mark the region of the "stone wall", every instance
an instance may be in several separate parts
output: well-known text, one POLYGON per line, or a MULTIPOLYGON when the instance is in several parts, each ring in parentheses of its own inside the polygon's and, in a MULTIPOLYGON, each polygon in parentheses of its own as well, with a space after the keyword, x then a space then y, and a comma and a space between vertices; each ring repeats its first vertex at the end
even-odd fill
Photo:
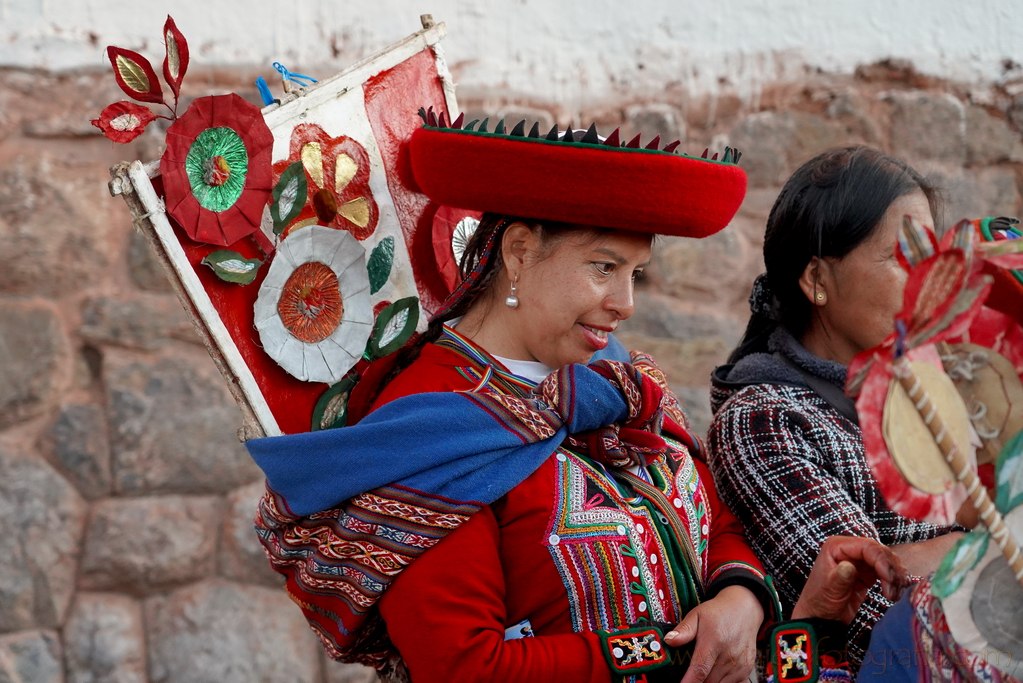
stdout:
MULTIPOLYGON (((91 129, 87 120, 120 96, 107 73, 0 70, 0 506, 5 532, 0 540, 0 683, 299 681, 334 683, 372 680, 371 672, 325 661, 313 636, 267 567, 250 526, 262 480, 234 435, 241 420, 220 378, 120 200, 107 195, 107 167, 122 159, 155 159, 161 152, 157 129, 125 147, 114 146, 91 129)), ((798 81, 764 84, 755 103, 722 92, 697 100, 669 87, 657 98, 566 112, 550 102, 503 99, 492 92, 461 90, 458 99, 470 115, 483 112, 565 125, 595 120, 601 129, 683 138, 688 151, 738 145, 751 180, 749 196, 731 228, 705 241, 659 240, 649 276, 639 287, 637 313, 621 337, 659 357, 701 430, 708 424, 707 376, 740 336, 745 323, 748 287, 761 268, 761 235, 767 213, 783 180, 801 161, 829 146, 862 141, 906 157, 947 187, 946 222, 965 216, 1021 212, 1023 101, 1011 83, 964 85, 922 77, 906 64, 880 63, 843 76, 809 72, 798 81)), ((192 67, 188 97, 235 89, 249 97, 254 74, 241 69, 201 71, 192 67)))

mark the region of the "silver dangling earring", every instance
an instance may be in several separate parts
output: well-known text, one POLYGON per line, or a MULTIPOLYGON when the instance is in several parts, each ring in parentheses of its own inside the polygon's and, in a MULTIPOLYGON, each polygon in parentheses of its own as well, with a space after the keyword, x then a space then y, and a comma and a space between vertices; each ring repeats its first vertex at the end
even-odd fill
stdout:
POLYGON ((517 275, 513 281, 512 280, 510 293, 505 300, 505 305, 509 308, 514 309, 518 308, 520 302, 517 293, 517 283, 518 277, 517 275))

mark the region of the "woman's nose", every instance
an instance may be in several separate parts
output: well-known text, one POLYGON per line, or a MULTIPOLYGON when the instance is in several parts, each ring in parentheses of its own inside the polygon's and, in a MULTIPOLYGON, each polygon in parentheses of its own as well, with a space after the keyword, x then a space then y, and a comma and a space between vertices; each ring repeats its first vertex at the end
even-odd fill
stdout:
POLYGON ((627 282, 623 283, 615 288, 605 300, 605 307, 614 312, 619 320, 625 320, 632 316, 635 308, 634 297, 634 284, 631 277, 627 282))

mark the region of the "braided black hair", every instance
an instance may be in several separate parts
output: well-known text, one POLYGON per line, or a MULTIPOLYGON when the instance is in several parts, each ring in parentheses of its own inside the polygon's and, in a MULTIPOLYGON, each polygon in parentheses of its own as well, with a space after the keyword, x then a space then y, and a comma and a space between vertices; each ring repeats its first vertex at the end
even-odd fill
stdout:
POLYGON ((430 321, 425 331, 415 337, 398 352, 394 365, 376 389, 377 395, 406 368, 417 359, 423 346, 439 339, 446 322, 464 315, 489 289, 503 266, 500 242, 507 227, 518 219, 494 213, 487 213, 482 216, 476 229, 468 241, 459 265, 462 278, 462 283, 445 302, 442 308, 430 321))

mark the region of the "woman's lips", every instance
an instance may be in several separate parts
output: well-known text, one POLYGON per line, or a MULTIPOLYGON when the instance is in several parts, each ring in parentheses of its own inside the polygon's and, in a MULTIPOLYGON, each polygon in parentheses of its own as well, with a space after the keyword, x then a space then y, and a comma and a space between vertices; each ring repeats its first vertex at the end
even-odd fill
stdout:
POLYGON ((608 335, 613 329, 587 325, 580 323, 579 324, 583 332, 584 337, 589 345, 596 351, 604 349, 608 344, 608 335))

